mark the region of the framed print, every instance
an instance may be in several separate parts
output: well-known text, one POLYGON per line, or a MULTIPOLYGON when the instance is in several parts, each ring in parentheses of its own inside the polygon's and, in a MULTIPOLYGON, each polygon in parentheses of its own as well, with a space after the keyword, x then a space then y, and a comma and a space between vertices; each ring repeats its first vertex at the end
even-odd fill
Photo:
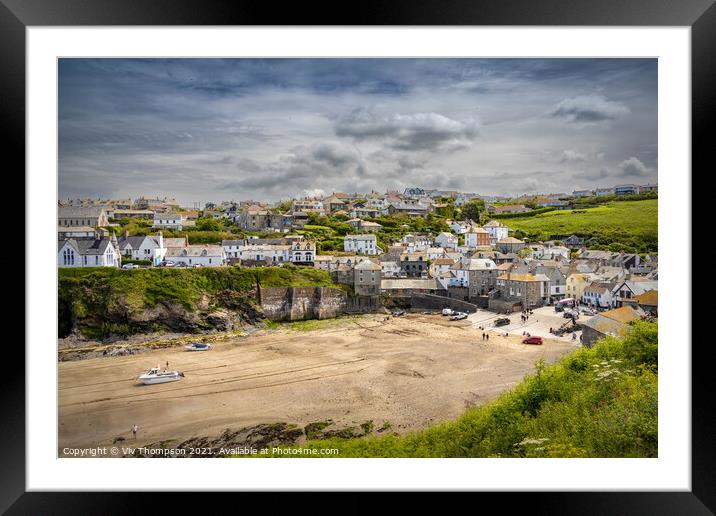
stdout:
POLYGON ((5 388, 3 509, 12 514, 131 509, 134 491, 241 491, 506 491, 547 514, 567 504, 579 513, 613 511, 702 514, 714 509, 711 425, 703 416, 713 406, 702 383, 707 362, 691 336, 691 170, 707 166, 705 128, 713 112, 713 39, 716 10, 709 1, 667 6, 635 1, 596 8, 587 2, 483 5, 461 2, 415 8, 402 5, 364 10, 349 20, 263 12, 263 7, 196 5, 189 1, 129 10, 122 2, 84 4, 2 1, 3 132, 26 175, 26 350, 11 342, 5 388))

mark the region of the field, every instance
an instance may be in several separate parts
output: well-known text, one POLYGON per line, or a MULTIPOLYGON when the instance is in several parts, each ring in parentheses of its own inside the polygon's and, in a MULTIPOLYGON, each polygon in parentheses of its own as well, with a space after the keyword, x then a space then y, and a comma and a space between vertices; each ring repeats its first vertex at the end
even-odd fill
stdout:
POLYGON ((658 252, 658 200, 651 200, 611 202, 598 207, 580 210, 558 210, 529 217, 506 219, 502 222, 512 229, 521 231, 528 240, 563 239, 573 234, 586 238, 588 248, 641 253, 658 252))

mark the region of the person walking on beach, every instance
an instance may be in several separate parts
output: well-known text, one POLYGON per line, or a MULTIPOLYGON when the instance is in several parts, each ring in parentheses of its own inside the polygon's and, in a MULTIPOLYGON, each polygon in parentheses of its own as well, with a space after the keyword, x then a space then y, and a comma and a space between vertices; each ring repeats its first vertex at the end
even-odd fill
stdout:
POLYGON ((132 427, 133 438, 136 440, 137 430, 138 432, 138 427, 135 423, 132 427))

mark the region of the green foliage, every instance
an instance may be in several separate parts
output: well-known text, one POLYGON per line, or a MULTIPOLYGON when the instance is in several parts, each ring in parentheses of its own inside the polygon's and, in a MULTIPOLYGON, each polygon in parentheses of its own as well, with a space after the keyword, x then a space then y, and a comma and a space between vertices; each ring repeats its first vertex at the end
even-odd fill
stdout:
POLYGON ((219 220, 217 220, 211 217, 204 218, 199 218, 196 222, 195 229, 198 231, 213 231, 217 232, 222 230, 222 225, 219 220))
POLYGON ((264 287, 291 287, 320 286, 342 288, 332 282, 327 272, 310 267, 281 266, 252 268, 230 267, 210 267, 181 269, 165 268, 153 268, 126 270, 106 267, 88 268, 58 268, 59 335, 66 335, 74 323, 83 332, 89 332, 96 337, 120 332, 115 328, 105 326, 113 318, 120 318, 155 306, 159 303, 176 303, 188 310, 195 310, 199 301, 205 296, 229 301, 230 295, 218 296, 227 291, 245 295, 246 302, 250 302, 251 295, 257 284, 264 287))
POLYGON ((485 204, 483 200, 475 198, 477 199, 472 199, 466 203, 461 207, 461 215, 462 219, 467 220, 480 221, 480 214, 485 211, 485 204))
POLYGON ((658 452, 658 382, 656 365, 657 357, 658 327, 656 323, 639 322, 634 324, 624 339, 607 338, 600 341, 592 348, 580 348, 557 363, 548 366, 538 361, 535 373, 493 402, 470 410, 457 420, 440 423, 425 430, 402 436, 389 435, 358 439, 335 439, 308 441, 305 447, 338 448, 340 457, 656 457, 658 452))
POLYGON ((588 248, 628 252, 646 253, 658 251, 658 200, 649 200, 609 202, 598 207, 582 210, 557 210, 528 217, 511 218, 504 221, 510 228, 521 232, 519 238, 535 240, 563 239, 573 234, 584 238, 588 248))
POLYGON ((512 213, 496 214, 490 215, 490 217, 498 220, 533 217, 533 216, 554 211, 557 211, 555 207, 544 207, 542 208, 534 209, 528 212, 520 213, 512 213))

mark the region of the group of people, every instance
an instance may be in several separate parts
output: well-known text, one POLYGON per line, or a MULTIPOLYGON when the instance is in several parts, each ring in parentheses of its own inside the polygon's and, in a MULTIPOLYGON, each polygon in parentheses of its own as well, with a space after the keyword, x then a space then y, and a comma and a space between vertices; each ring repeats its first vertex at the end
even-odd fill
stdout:
POLYGON ((483 331, 482 336, 482 340, 489 340, 489 334, 483 331))
POLYGON ((529 320, 529 316, 533 314, 533 310, 531 309, 526 309, 528 310, 524 310, 521 315, 521 319, 523 323, 527 322, 529 320))

